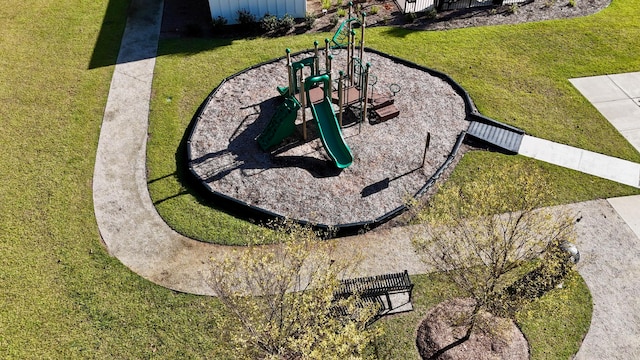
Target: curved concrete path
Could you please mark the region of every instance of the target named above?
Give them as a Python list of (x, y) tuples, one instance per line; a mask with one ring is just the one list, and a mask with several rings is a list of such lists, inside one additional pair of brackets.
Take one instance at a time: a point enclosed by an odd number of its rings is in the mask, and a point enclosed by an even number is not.
[[(93, 186), (95, 213), (101, 236), (109, 252), (137, 274), (159, 285), (179, 291), (207, 295), (213, 295), (204, 280), (210, 258), (229, 253), (232, 248), (202, 243), (181, 236), (168, 227), (155, 210), (148, 192), (145, 165), (149, 103), (163, 4), (161, 0), (134, 0), (131, 8), (140, 10), (131, 13), (125, 31), (107, 102), (97, 151)], [(625, 220), (639, 231), (638, 216), (640, 196), (607, 200), (593, 201), (567, 206), (583, 217), (577, 226), (582, 260), (578, 269), (590, 287), (594, 301), (593, 324), (576, 358), (583, 359), (619, 359), (640, 358), (640, 307), (638, 289), (640, 249), (639, 240)], [(414, 253), (409, 240), (424, 230), (418, 226), (370, 232), (362, 236), (337, 240), (339, 254), (348, 258), (355, 250), (367, 254), (356, 275), (369, 275), (408, 270), (411, 274), (424, 273), (429, 270)], [(617, 211), (627, 214), (624, 220)]]

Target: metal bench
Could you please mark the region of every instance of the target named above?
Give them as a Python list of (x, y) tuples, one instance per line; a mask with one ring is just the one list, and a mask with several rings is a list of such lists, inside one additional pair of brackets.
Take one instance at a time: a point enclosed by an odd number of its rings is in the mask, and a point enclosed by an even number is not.
[(342, 280), (339, 289), (334, 295), (336, 299), (348, 297), (357, 294), (362, 299), (363, 303), (367, 303), (374, 302), (379, 304), (379, 310), (375, 320), (383, 316), (413, 310), (411, 299), (413, 287), (407, 271), (404, 272)]

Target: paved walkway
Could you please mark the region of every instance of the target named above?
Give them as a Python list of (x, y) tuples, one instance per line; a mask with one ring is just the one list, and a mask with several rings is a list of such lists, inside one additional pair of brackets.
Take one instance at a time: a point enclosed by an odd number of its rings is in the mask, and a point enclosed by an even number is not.
[[(569, 80), (610, 122), (636, 149), (640, 152), (640, 72), (580, 78)], [(576, 148), (529, 136), (525, 136), (520, 147), (519, 154), (621, 183), (635, 187), (640, 187), (640, 164)]]
[[(108, 98), (97, 151), (93, 186), (95, 214), (102, 238), (109, 252), (133, 271), (156, 284), (183, 292), (213, 295), (204, 280), (210, 256), (217, 257), (229, 252), (231, 248), (202, 243), (183, 237), (168, 227), (156, 212), (148, 193), (145, 165), (149, 102), (162, 10), (162, 1), (148, 0), (134, 0), (131, 8), (140, 9), (130, 14), (125, 31)], [(640, 306), (638, 292), (640, 248), (637, 234), (640, 229), (637, 212), (640, 207), (640, 197), (622, 198), (587, 202), (566, 206), (571, 210), (581, 215), (582, 219), (577, 225), (582, 260), (578, 269), (591, 289), (595, 305), (591, 328), (578, 355), (580, 359), (640, 358)], [(415, 255), (410, 243), (412, 236), (421, 234), (423, 229), (419, 226), (369, 232), (361, 236), (337, 240), (338, 252), (346, 257), (358, 250), (367, 255), (357, 275), (368, 275), (407, 270), (412, 274), (423, 273), (429, 270)], [(594, 167), (604, 166), (594, 160)], [(584, 172), (590, 167), (582, 164)]]

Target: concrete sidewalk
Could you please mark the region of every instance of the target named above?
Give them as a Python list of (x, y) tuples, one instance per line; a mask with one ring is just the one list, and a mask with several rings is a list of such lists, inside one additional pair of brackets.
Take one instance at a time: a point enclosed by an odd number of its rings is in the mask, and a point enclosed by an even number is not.
[[(640, 72), (579, 78), (569, 80), (601, 113), (636, 149), (640, 152)], [(553, 142), (525, 135), (519, 150), (519, 154), (560, 166), (568, 168), (638, 188), (640, 184), (640, 164)]]
[[(93, 185), (95, 213), (101, 236), (109, 252), (137, 274), (161, 286), (188, 293), (213, 295), (203, 278), (208, 270), (208, 259), (231, 253), (232, 248), (198, 242), (175, 233), (158, 215), (148, 194), (145, 164), (149, 105), (163, 2), (151, 0), (134, 0), (130, 8), (138, 10), (131, 13), (127, 23), (107, 102), (97, 151)], [(579, 359), (615, 359), (640, 358), (640, 305), (637, 294), (640, 263), (639, 239), (631, 230), (638, 232), (638, 213), (640, 209), (640, 197), (603, 200), (567, 205), (568, 210), (581, 214), (582, 220), (577, 225), (580, 249), (583, 259), (578, 268), (593, 293), (594, 315), (590, 331), (578, 355)], [(337, 240), (338, 252), (347, 258), (355, 250), (367, 255), (357, 275), (370, 275), (407, 270), (413, 274), (429, 271), (412, 250), (410, 241), (413, 236), (420, 236), (425, 229), (418, 226), (375, 231), (360, 236)], [(547, 147), (549, 143), (539, 142), (540, 147)], [(630, 181), (625, 174), (620, 180)]]
[(607, 75), (579, 78), (569, 80), (601, 113), (639, 152), (640, 150), (640, 71), (630, 73)]
[(538, 138), (525, 135), (520, 146), (519, 154), (556, 165), (582, 172), (638, 188), (640, 185), (640, 164), (565, 145)]

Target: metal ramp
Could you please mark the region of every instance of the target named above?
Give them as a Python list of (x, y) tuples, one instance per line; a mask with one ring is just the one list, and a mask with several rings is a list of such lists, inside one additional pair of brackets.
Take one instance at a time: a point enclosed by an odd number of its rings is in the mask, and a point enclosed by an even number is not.
[(517, 154), (524, 136), (524, 131), (496, 121), (478, 114), (474, 114), (469, 127), (467, 131), (467, 135), (479, 141), (497, 149), (508, 153)]

